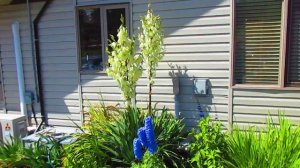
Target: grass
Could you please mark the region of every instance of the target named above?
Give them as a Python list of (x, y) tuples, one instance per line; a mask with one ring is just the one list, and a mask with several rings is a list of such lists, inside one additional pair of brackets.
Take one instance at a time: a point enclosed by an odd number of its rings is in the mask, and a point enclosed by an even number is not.
[(296, 168), (300, 167), (300, 126), (293, 126), (290, 121), (283, 116), (279, 114), (279, 125), (276, 125), (270, 118), (268, 121), (266, 130), (260, 129), (257, 133), (257, 129), (254, 127), (246, 131), (242, 131), (236, 128), (234, 129), (233, 133), (229, 135), (226, 141), (228, 145), (228, 157), (226, 162), (228, 167), (239, 168), (258, 168), (256, 167), (265, 168)]

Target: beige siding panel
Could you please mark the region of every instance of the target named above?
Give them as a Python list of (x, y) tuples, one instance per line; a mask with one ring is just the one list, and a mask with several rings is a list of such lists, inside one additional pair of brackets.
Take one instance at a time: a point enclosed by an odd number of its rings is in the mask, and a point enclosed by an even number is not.
[[(228, 9), (229, 11), (229, 6), (216, 8), (215, 6), (210, 8), (205, 8), (206, 12), (202, 12), (199, 8), (189, 9), (183, 9), (173, 10), (161, 11), (155, 10), (157, 15), (158, 14), (161, 18), (162, 19), (166, 19), (183, 18), (187, 18), (192, 17), (190, 18), (199, 17), (203, 17), (220, 16), (224, 16), (224, 13), (227, 13)], [(145, 14), (144, 13), (144, 12), (140, 13), (134, 13), (133, 16), (133, 20), (139, 20), (141, 15)]]
[[(268, 115), (276, 116), (280, 113), (282, 113), (294, 123), (300, 123), (300, 91), (268, 90), (234, 90), (233, 95), (234, 97), (233, 102), (234, 122), (240, 125), (251, 125), (260, 123), (261, 124), (265, 123)], [(276, 118), (275, 116), (275, 122), (278, 122)]]
[(230, 37), (227, 33), (226, 35), (212, 35), (194, 36), (172, 36), (166, 37), (164, 41), (165, 45), (170, 45), (175, 44), (173, 45), (180, 44), (194, 44), (217, 43), (228, 43), (228, 41)]
[[(32, 59), (31, 43), (30, 36), (27, 13), (27, 9), (26, 4), (17, 4), (19, 5), (3, 6), (0, 7), (0, 40), (1, 60), (4, 82), (3, 80), (4, 87), (6, 106), (9, 114), (14, 111), (16, 112), (20, 110), (18, 89), (18, 85), (15, 59), (13, 43), (13, 37), (11, 29), (11, 24), (15, 21), (20, 21), (20, 27), (21, 47), (22, 51), (24, 72), (25, 84), (25, 90), (35, 92), (35, 86), (33, 70)], [(38, 3), (32, 3), (32, 13), (34, 19), (37, 14), (43, 6), (44, 2)], [(36, 112), (39, 112), (39, 105), (35, 103), (35, 108)], [(31, 111), (31, 109), (28, 105), (28, 111)]]
[(103, 4), (107, 4), (122, 3), (127, 3), (131, 1), (132, 0), (76, 0), (77, 5), (80, 6), (92, 5)]
[[(228, 97), (229, 73), (230, 25), (230, 9), (228, 0), (215, 0), (209, 1), (187, 0), (171, 0), (167, 1), (157, 0), (151, 3), (156, 14), (160, 14), (165, 35), (165, 57), (158, 67), (153, 92), (153, 100), (158, 103), (159, 109), (165, 106), (174, 112), (175, 108), (173, 89), (172, 77), (180, 77), (179, 111), (181, 115), (185, 120), (188, 126), (195, 126), (198, 121), (198, 115), (196, 111), (196, 105), (201, 104), (202, 110), (208, 112), (213, 116), (218, 113), (220, 121), (227, 122), (228, 116)], [(134, 33), (138, 34), (139, 17), (145, 13), (147, 8), (147, 0), (133, 0), (133, 17)], [(208, 96), (200, 97), (193, 96), (193, 78), (200, 78), (209, 79), (209, 83), (210, 87)], [(144, 73), (142, 77), (138, 82), (137, 91), (137, 104), (146, 107), (148, 98), (147, 91), (147, 80)]]
[(40, 49), (42, 78), (44, 102), (45, 106), (45, 111), (48, 115), (49, 120), (49, 124), (64, 126), (75, 126), (69, 119), (70, 115), (76, 122), (80, 123), (80, 112), (78, 86), (78, 74), (76, 52), (77, 54), (76, 43), (76, 31), (74, 13), (74, 7), (73, 0), (66, 0), (62, 1), (58, 0), (54, 0), (48, 7), (41, 19), (38, 26), (39, 30)]
[[(189, 0), (179, 1), (181, 0), (170, 2), (166, 2), (163, 0), (161, 0), (154, 3), (153, 1), (152, 6), (155, 11), (159, 11), (178, 10), (187, 9), (200, 8), (200, 11), (202, 7), (203, 8), (213, 7), (218, 8), (224, 6), (228, 6), (230, 2), (231, 1), (221, 0), (215, 0), (205, 1), (193, 0)], [(145, 12), (147, 9), (147, 0), (140, 0), (144, 2), (143, 4), (135, 4), (135, 2), (133, 2), (134, 6), (133, 5), (134, 10), (134, 13)], [(204, 9), (203, 13), (207, 12), (208, 11)], [(226, 11), (227, 14), (230, 11)]]
[[(225, 16), (209, 17), (203, 17), (199, 16), (201, 17), (197, 17), (190, 19), (192, 18), (181, 18), (166, 19), (162, 19), (162, 23), (164, 28), (181, 27), (201, 26), (220, 25), (228, 25), (230, 24), (229, 20), (230, 22), (229, 16)], [(133, 22), (134, 29), (135, 28), (140, 27), (140, 22), (137, 20)]]

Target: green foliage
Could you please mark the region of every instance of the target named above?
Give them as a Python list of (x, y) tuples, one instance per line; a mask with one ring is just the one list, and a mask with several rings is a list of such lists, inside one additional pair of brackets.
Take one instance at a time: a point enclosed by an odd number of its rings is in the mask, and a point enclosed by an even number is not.
[(152, 110), (151, 109), (151, 105), (152, 85), (154, 84), (154, 80), (153, 80), (156, 75), (156, 69), (158, 65), (158, 62), (161, 61), (164, 55), (163, 50), (164, 52), (163, 40), (164, 36), (162, 30), (161, 21), (160, 17), (153, 14), (153, 10), (149, 4), (147, 14), (141, 18), (141, 22), (142, 28), (140, 29), (139, 40), (140, 44), (139, 45), (147, 73), (147, 75), (149, 82), (149, 109), (148, 113), (151, 114)]
[[(116, 108), (112, 110), (109, 108), (104, 107), (98, 109), (98, 112), (95, 111), (95, 107), (90, 113), (91, 119), (87, 127), (88, 132), (81, 135), (77, 135), (78, 140), (66, 148), (66, 157), (64, 161), (66, 167), (77, 167), (75, 166), (84, 167), (109, 167), (126, 166), (130, 166), (132, 161), (134, 160), (133, 147), (132, 141), (136, 135), (137, 129), (142, 125), (143, 121), (144, 115), (139, 109), (133, 108), (128, 108), (124, 110), (125, 111)], [(115, 116), (104, 115), (103, 113), (108, 113), (108, 111), (115, 113)]]
[(167, 167), (161, 158), (156, 154), (152, 155), (148, 152), (146, 152), (145, 155), (144, 155), (141, 163), (134, 163), (132, 164), (132, 168), (156, 168), (154, 167), (161, 168), (167, 168)]
[(61, 159), (63, 156), (63, 150), (59, 143), (53, 139), (48, 137), (44, 137), (35, 142), (31, 143), (28, 147), (24, 147), (20, 139), (16, 138), (12, 138), (10, 143), (4, 142), (0, 142), (0, 167), (9, 168), (19, 167), (38, 168), (57, 167), (61, 166)]
[(229, 147), (228, 154), (229, 158), (227, 162), (228, 167), (232, 167), (237, 168), (241, 167), (246, 168), (255, 168), (259, 167), (266, 168), (272, 167), (273, 168), (296, 168), (300, 167), (300, 126), (293, 126), (290, 121), (285, 118), (281, 115), (279, 115), (279, 125), (274, 124), (273, 120), (268, 120), (267, 130), (252, 128), (246, 131), (241, 131), (237, 127), (229, 137), (228, 135), (227, 142)]
[(98, 105), (90, 105), (89, 110), (89, 115), (90, 119), (88, 123), (83, 127), (87, 132), (80, 134), (76, 135), (77, 141), (65, 147), (66, 155), (64, 159), (64, 167), (78, 167), (87, 168), (106, 167), (109, 161), (109, 156), (105, 152), (103, 148), (103, 142), (105, 142), (104, 136), (101, 133), (105, 131), (108, 131), (106, 127), (114, 121), (115, 121), (117, 117), (115, 107), (110, 107), (112, 106), (107, 107), (102, 103)]
[[(129, 167), (135, 160), (133, 150), (133, 140), (137, 135), (137, 131), (143, 124), (145, 116), (141, 109), (134, 108), (120, 109), (102, 106), (102, 108), (98, 108), (93, 107), (89, 114), (91, 119), (86, 128), (88, 129), (87, 133), (77, 135), (77, 141), (66, 147), (66, 155), (64, 162), (65, 167)], [(164, 109), (159, 116), (153, 114), (153, 122), (159, 148), (158, 156), (164, 163), (172, 165), (179, 165), (183, 163), (185, 159), (181, 155), (177, 153), (179, 151), (178, 147), (179, 143), (184, 137), (183, 130), (184, 126), (181, 120), (178, 120), (168, 113), (166, 109)], [(108, 115), (108, 113), (113, 113), (116, 115)]]
[(102, 143), (101, 145), (102, 140), (98, 136), (91, 134), (84, 134), (80, 135), (77, 135), (77, 141), (65, 147), (66, 154), (65, 157), (63, 161), (64, 163), (64, 167), (69, 168), (77, 167), (88, 168), (92, 168), (105, 167), (108, 161), (108, 155), (101, 150), (102, 148)]
[(183, 167), (186, 163), (186, 151), (183, 149), (179, 149), (180, 143), (184, 140), (185, 140), (187, 136), (184, 131), (185, 126), (182, 120), (176, 119), (172, 114), (168, 113), (167, 109), (163, 108), (160, 112), (160, 110), (154, 110), (154, 113), (152, 114), (153, 120), (156, 139), (157, 144), (159, 148), (158, 151), (158, 155), (164, 162), (164, 163), (170, 167)]
[[(118, 34), (117, 35), (118, 39), (116, 41), (112, 35), (112, 40), (109, 46), (112, 49), (107, 49), (108, 57), (109, 55), (108, 61), (109, 65), (107, 69), (107, 74), (112, 77), (116, 80), (118, 84), (120, 89), (122, 90), (122, 94), (125, 99), (127, 103), (127, 106), (131, 105), (131, 100), (135, 95), (135, 89), (136, 83), (139, 78), (142, 74), (142, 56), (135, 54), (135, 44), (134, 40), (130, 38), (127, 28), (122, 24), (118, 30)], [(125, 22), (121, 19), (123, 24)]]
[(225, 135), (221, 132), (221, 128), (222, 126), (220, 122), (210, 122), (210, 117), (204, 117), (206, 118), (202, 118), (198, 124), (199, 131), (191, 130), (193, 131), (189, 134), (194, 138), (189, 147), (190, 150), (192, 154), (191, 163), (197, 167), (210, 168), (219, 168), (224, 167), (223, 162), (224, 153), (226, 149)]

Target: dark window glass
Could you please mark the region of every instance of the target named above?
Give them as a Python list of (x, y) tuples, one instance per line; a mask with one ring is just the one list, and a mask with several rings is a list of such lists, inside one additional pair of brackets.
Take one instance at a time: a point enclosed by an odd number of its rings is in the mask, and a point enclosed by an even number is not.
[(291, 6), (292, 8), (290, 20), (290, 37), (289, 52), (288, 59), (289, 57), (287, 71), (288, 69), (288, 78), (287, 83), (289, 86), (293, 86), (298, 87), (300, 86), (300, 9), (300, 1), (298, 0), (291, 0), (292, 4)]
[[(125, 12), (125, 8), (121, 8), (117, 9), (109, 9), (105, 12), (107, 12), (107, 25), (108, 39), (111, 39), (111, 35), (114, 36), (115, 39), (117, 39), (117, 33), (118, 29), (121, 25), (121, 17), (122, 15), (125, 21), (126, 19)], [(127, 24), (125, 23), (124, 23), (125, 25)]]
[(236, 3), (235, 20), (236, 24), (235, 33), (235, 64), (234, 75), (236, 84), (268, 84), (277, 85), (279, 78), (280, 50), (281, 28), (282, 0), (238, 0)]
[(101, 34), (100, 10), (101, 9), (80, 9), (79, 12), (79, 23), (80, 35), (81, 65), (81, 70), (97, 70), (102, 71), (103, 69), (103, 55), (102, 51)]

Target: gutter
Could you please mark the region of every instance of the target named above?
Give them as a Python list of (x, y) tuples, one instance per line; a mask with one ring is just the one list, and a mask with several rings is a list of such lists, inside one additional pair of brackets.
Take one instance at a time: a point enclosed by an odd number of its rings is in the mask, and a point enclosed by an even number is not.
[(41, 122), (36, 130), (37, 131), (38, 131), (44, 122), (47, 127), (48, 123), (47, 118), (47, 114), (45, 113), (44, 102), (43, 88), (41, 66), (40, 49), (39, 36), (39, 32), (38, 25), (41, 19), (48, 7), (50, 3), (54, 1), (52, 0), (47, 0), (46, 2), (36, 17), (33, 21), (34, 42), (35, 46), (35, 53), (36, 65), (38, 84), (39, 99), (41, 115), (42, 122)]
[(30, 34), (31, 46), (32, 58), (33, 68), (35, 84), (35, 90), (37, 103), (39, 103), (40, 99), (39, 92), (38, 82), (39, 82), (37, 78), (36, 60), (35, 57), (35, 48), (33, 35), (33, 31), (32, 18), (31, 9), (30, 0), (28, 0), (26, 1), (27, 5), (27, 11), (28, 19)]

